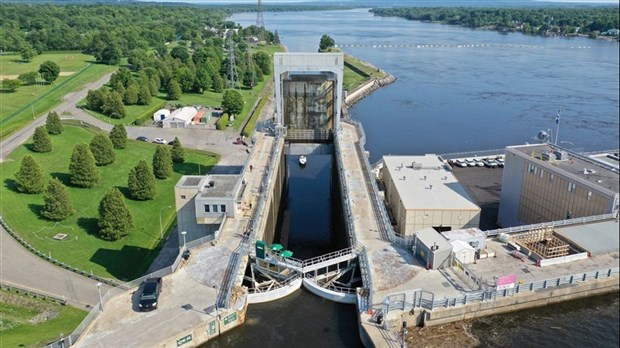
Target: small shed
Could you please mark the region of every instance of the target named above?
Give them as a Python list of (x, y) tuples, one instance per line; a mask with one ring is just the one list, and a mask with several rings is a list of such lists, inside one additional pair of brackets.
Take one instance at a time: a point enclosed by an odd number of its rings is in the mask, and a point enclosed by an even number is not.
[(476, 250), (468, 243), (464, 241), (460, 240), (454, 240), (449, 243), (452, 244), (456, 259), (458, 259), (461, 263), (465, 264), (469, 264), (474, 263)]
[(426, 228), (415, 232), (414, 247), (414, 254), (421, 259), (428, 269), (439, 269), (449, 266), (449, 259), (453, 249), (451, 244), (438, 232), (432, 228)]
[(480, 250), (486, 249), (486, 234), (478, 228), (468, 228), (466, 229), (461, 229), (441, 232), (442, 235), (450, 242), (458, 240), (463, 241), (467, 243), (475, 249)]
[(158, 122), (162, 121), (168, 117), (170, 116), (170, 110), (166, 109), (160, 109), (153, 114), (153, 120), (154, 122)]

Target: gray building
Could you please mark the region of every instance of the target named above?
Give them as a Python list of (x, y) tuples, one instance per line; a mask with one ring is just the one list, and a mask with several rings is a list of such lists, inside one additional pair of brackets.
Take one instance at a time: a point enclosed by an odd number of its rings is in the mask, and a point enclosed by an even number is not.
[(214, 235), (219, 228), (225, 217), (235, 217), (238, 204), (238, 199), (242, 186), (240, 175), (208, 175), (204, 176), (183, 176), (175, 186), (175, 199), (179, 237), (179, 244), (182, 245), (183, 239), (181, 232), (186, 231), (185, 238), (186, 242)]
[(445, 268), (450, 266), (449, 262), (453, 247), (439, 232), (432, 228), (427, 228), (417, 231), (414, 235), (414, 252), (417, 257), (421, 259), (428, 269), (436, 269)]
[(612, 154), (585, 155), (573, 152), (548, 143), (531, 145), (511, 146), (506, 148), (505, 167), (503, 171), (498, 220), (499, 226), (506, 227), (583, 217), (618, 212), (619, 188), (618, 159)]

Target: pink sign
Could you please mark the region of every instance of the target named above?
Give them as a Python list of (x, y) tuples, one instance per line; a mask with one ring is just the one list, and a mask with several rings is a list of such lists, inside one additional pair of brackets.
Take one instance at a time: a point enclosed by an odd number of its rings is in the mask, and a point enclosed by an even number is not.
[(498, 277), (496, 284), (497, 286), (497, 290), (509, 289), (514, 288), (514, 287), (516, 280), (516, 274), (509, 274), (511, 275), (507, 275)]

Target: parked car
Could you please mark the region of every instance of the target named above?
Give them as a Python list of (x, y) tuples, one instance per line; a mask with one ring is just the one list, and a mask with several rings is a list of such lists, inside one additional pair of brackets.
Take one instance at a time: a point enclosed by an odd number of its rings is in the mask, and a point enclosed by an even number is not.
[(473, 160), (474, 160), (476, 166), (479, 167), (483, 167), (484, 165), (484, 164), (482, 160), (478, 158), (474, 158)]
[(149, 278), (145, 280), (143, 284), (142, 291), (139, 298), (139, 308), (141, 311), (152, 310), (157, 309), (158, 305), (159, 296), (161, 291), (162, 285), (162, 278), (160, 277), (158, 278)]
[(475, 161), (472, 159), (466, 158), (468, 159), (465, 159), (466, 164), (470, 167), (475, 167), (476, 165)]
[(146, 142), (150, 141), (149, 140), (146, 136), (138, 136), (136, 139), (136, 140)]
[(153, 143), (160, 144), (167, 144), (167, 141), (165, 139), (161, 138), (155, 138), (153, 141)]
[(497, 161), (499, 167), (503, 168), (504, 166), (504, 158), (500, 157), (499, 156), (496, 160), (496, 163)]
[(466, 160), (460, 159), (456, 159), (454, 162), (457, 166), (463, 168), (463, 167), (467, 167), (469, 165), (464, 161)]
[(488, 167), (489, 168), (494, 168), (498, 167), (498, 163), (493, 159), (485, 159), (484, 161), (483, 159), (484, 166)]

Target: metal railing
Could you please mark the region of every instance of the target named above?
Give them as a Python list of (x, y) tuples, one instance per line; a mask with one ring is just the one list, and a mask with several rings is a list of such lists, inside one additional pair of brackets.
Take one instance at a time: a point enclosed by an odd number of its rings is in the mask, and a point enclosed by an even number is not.
[(518, 284), (512, 289), (478, 291), (470, 292), (454, 297), (447, 297), (435, 299), (434, 293), (426, 290), (418, 289), (387, 295), (384, 299), (382, 303), (383, 310), (385, 314), (392, 310), (408, 310), (416, 308), (422, 308), (432, 310), (436, 308), (447, 308), (470, 303), (497, 299), (539, 290), (554, 288), (567, 284), (573, 284), (611, 277), (620, 273), (620, 268), (612, 268), (593, 271), (537, 281)]
[(315, 257), (302, 261), (302, 266), (303, 268), (311, 266), (319, 263), (326, 262), (333, 259), (353, 254), (353, 255), (357, 255), (359, 252), (361, 244), (356, 243), (356, 245), (343, 249), (339, 250), (326, 254)]
[(248, 293), (251, 294), (257, 293), (261, 293), (274, 290), (288, 286), (293, 282), (298, 279), (303, 278), (302, 277), (301, 273), (296, 273), (291, 276), (283, 281), (279, 282), (275, 282), (271, 284), (262, 285), (257, 288), (248, 288)]
[(526, 225), (483, 231), (487, 236), (494, 236), (503, 233), (509, 234), (513, 233), (530, 231), (531, 230), (549, 227), (556, 227), (567, 226), (571, 225), (578, 224), (608, 220), (616, 218), (615, 213), (609, 213), (607, 214), (597, 215), (577, 218), (553, 221), (549, 222)]
[(39, 298), (45, 300), (50, 300), (58, 303), (62, 305), (66, 305), (67, 301), (64, 297), (62, 298), (32, 290), (13, 285), (5, 282), (0, 282), (0, 289), (14, 292), (21, 293), (27, 295), (31, 297)]
[(441, 154), (440, 157), (445, 160), (452, 159), (472, 157), (484, 157), (493, 156), (504, 155), (506, 149), (491, 149), (489, 150), (484, 150), (464, 152), (455, 153)]
[[(232, 290), (236, 278), (240, 271), (241, 263), (244, 255), (249, 255), (251, 246), (256, 237), (256, 232), (262, 221), (265, 212), (265, 208), (267, 201), (269, 195), (261, 194), (256, 208), (249, 223), (249, 235), (243, 238), (236, 250), (233, 253), (226, 272), (229, 276), (226, 278), (224, 283), (218, 294), (218, 304), (220, 308), (228, 308), (232, 294)], [(280, 149), (283, 147), (284, 137), (278, 136), (275, 143), (270, 152), (270, 158), (266, 172), (261, 182), (259, 192), (262, 193), (269, 188), (274, 176), (277, 172), (275, 164), (280, 154)]]
[(27, 249), (31, 252), (49, 262), (56, 265), (73, 272), (88, 278), (94, 279), (102, 283), (115, 287), (121, 284), (110, 279), (100, 277), (87, 272), (67, 264), (49, 256), (43, 253), (23, 239), (11, 229), (0, 215), (0, 223), (9, 234), (17, 241)]

